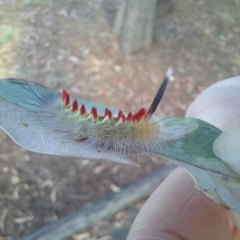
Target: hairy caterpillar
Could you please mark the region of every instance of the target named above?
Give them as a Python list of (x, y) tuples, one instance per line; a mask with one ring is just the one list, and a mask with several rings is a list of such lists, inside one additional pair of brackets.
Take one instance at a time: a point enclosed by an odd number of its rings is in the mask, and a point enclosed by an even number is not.
[(60, 92), (54, 91), (39, 84), (20, 79), (8, 79), (0, 81), (0, 124), (3, 130), (9, 134), (15, 142), (28, 149), (34, 151), (52, 154), (78, 157), (99, 160), (107, 160), (131, 164), (128, 154), (143, 152), (150, 152), (162, 147), (165, 142), (179, 139), (189, 132), (188, 128), (184, 126), (165, 126), (161, 118), (153, 115), (163, 95), (170, 77), (173, 73), (173, 69), (169, 68), (161, 85), (149, 109), (142, 108), (135, 112), (126, 112), (86, 101), (81, 99), (74, 99), (64, 89)]

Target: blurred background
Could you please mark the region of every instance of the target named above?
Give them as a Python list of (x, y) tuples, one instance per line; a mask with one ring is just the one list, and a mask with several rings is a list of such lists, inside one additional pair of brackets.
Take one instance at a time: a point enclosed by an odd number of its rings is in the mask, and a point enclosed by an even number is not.
[[(142, 107), (148, 107), (164, 76), (166, 70), (170, 65), (175, 71), (174, 77), (170, 82), (156, 114), (163, 116), (183, 116), (188, 106), (204, 88), (222, 79), (238, 75), (240, 71), (240, 14), (240, 0), (220, 0), (205, 1), (191, 0), (180, 1), (174, 0), (151, 0), (148, 5), (156, 7), (148, 9), (150, 18), (146, 20), (149, 24), (148, 31), (141, 30), (141, 22), (132, 26), (127, 17), (134, 15), (136, 0), (4, 0), (0, 0), (0, 78), (16, 77), (38, 82), (54, 88), (59, 85), (66, 89), (71, 89), (75, 96), (118, 108), (127, 111), (134, 111)], [(61, 218), (90, 203), (94, 202), (109, 193), (115, 193), (166, 163), (162, 160), (138, 157), (139, 168), (110, 163), (101, 163), (85, 160), (44, 155), (29, 152), (15, 145), (2, 130), (0, 136), (0, 239), (12, 240), (32, 233), (41, 226)], [(125, 239), (135, 217), (145, 200), (141, 198), (138, 202), (99, 222), (92, 227), (75, 234), (66, 239), (80, 240), (95, 239)], [(137, 36), (127, 39), (135, 29), (140, 28), (141, 36), (149, 39), (141, 46), (135, 44), (138, 40)], [(117, 31), (119, 27), (126, 30)]]

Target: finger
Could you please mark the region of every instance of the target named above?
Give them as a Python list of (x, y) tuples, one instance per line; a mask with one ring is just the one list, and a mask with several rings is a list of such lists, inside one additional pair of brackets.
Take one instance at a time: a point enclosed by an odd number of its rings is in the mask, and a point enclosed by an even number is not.
[(226, 130), (228, 126), (239, 118), (240, 118), (240, 77), (235, 77), (217, 83), (206, 89), (200, 94), (197, 98), (189, 107), (186, 113), (186, 117), (193, 117), (201, 119), (208, 122), (221, 129)]
[(177, 169), (159, 186), (147, 201), (141, 210), (134, 223), (128, 236), (128, 240), (141, 239), (162, 239), (171, 240), (175, 239), (214, 240), (222, 240), (231, 239), (231, 232), (229, 227), (227, 213), (224, 209), (195, 188), (193, 181), (189, 175), (182, 169)]

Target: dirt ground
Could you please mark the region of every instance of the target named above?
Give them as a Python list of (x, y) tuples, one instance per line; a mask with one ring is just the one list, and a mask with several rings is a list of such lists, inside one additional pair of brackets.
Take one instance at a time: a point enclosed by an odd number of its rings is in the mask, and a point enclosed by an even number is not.
[[(169, 85), (157, 113), (163, 116), (182, 116), (190, 103), (204, 88), (219, 80), (238, 75), (240, 71), (240, 26), (240, 0), (226, 1), (222, 0), (202, 1), (193, 0), (179, 1), (161, 1), (154, 28), (154, 41), (151, 48), (143, 50), (131, 56), (122, 52), (118, 41), (110, 32), (120, 1), (110, 0), (0, 0), (0, 78), (14, 77), (43, 82), (52, 86), (58, 83), (63, 88), (70, 89), (74, 84), (73, 93), (79, 97), (129, 111), (148, 106), (160, 83), (167, 68), (171, 65), (175, 70), (175, 76)], [(42, 225), (60, 218), (112, 191), (116, 191), (160, 166), (164, 161), (152, 161), (148, 159), (139, 159), (140, 168), (110, 163), (100, 163), (87, 160), (51, 156), (28, 152), (14, 144), (6, 134), (0, 131), (0, 239), (16, 239), (31, 233)], [(143, 204), (140, 202), (126, 211), (122, 211), (108, 219), (99, 222), (95, 227), (74, 235), (71, 239), (79, 240), (96, 239), (125, 239), (132, 221)]]

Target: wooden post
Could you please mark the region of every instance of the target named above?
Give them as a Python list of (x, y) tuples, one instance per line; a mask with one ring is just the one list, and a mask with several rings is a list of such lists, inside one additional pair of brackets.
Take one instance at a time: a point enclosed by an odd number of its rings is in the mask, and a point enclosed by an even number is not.
[(131, 54), (135, 52), (140, 49), (150, 47), (152, 40), (153, 27), (154, 19), (157, 7), (157, 0), (123, 0), (117, 14), (113, 30), (113, 34), (117, 37), (119, 37), (122, 50), (127, 53)]

